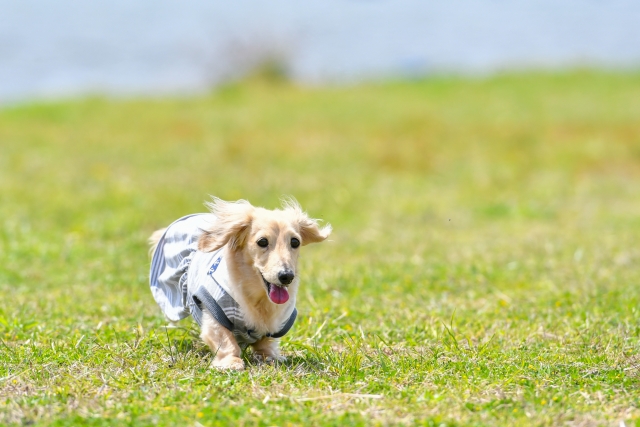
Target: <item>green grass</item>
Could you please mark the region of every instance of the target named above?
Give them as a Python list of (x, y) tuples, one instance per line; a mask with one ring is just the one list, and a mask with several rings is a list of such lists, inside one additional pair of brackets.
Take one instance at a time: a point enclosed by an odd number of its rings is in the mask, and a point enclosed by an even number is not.
[[(7, 107), (0, 112), (0, 424), (79, 425), (442, 425), (639, 425), (640, 408), (640, 74), (585, 72), (516, 74), (473, 80), (446, 78), (335, 88), (308, 88), (252, 81), (226, 87), (208, 95), (194, 98), (111, 100), (99, 98)], [(182, 215), (201, 211), (209, 193), (230, 200), (241, 198), (272, 209), (283, 195), (294, 195), (311, 214), (334, 225), (332, 241), (304, 249), (298, 322), (281, 343), (289, 362), (279, 366), (253, 364), (241, 374), (212, 371), (211, 359), (190, 319), (169, 331), (148, 289), (147, 235)]]

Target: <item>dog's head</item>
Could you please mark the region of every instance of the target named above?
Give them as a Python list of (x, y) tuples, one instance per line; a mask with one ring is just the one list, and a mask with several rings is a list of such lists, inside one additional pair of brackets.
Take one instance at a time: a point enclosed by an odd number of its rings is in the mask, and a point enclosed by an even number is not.
[(298, 284), (297, 271), (297, 263), (301, 247), (311, 243), (316, 243), (324, 240), (332, 233), (330, 224), (320, 228), (316, 220), (309, 217), (294, 200), (284, 201), (282, 209), (270, 210), (253, 206), (247, 201), (228, 202), (215, 198), (213, 202), (206, 204), (217, 219), (211, 228), (204, 231), (199, 240), (198, 249), (204, 252), (212, 252), (227, 244), (229, 250), (240, 256), (245, 265), (253, 268), (256, 278), (260, 277), (264, 290), (274, 304), (283, 304), (288, 300), (290, 291), (296, 293)]

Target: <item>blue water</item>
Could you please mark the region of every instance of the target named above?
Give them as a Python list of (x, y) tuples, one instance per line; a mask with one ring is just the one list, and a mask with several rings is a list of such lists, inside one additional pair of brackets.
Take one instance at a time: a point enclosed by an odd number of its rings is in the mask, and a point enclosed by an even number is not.
[(195, 92), (241, 73), (265, 58), (277, 57), (287, 65), (293, 79), (309, 83), (346, 82), (391, 76), (416, 76), (434, 72), (483, 73), (510, 69), (585, 66), (615, 68), (640, 66), (640, 0), (458, 0), (436, 1), (414, 0), (332, 0), (206, 1), (130, 0), (92, 1), (56, 0), (0, 0), (0, 103), (26, 99), (96, 93), (118, 94)]

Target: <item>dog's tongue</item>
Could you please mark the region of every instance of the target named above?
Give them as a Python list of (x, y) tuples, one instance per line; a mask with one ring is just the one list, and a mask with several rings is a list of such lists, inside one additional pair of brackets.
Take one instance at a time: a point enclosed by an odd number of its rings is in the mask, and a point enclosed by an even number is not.
[(288, 301), (289, 297), (288, 292), (286, 288), (274, 285), (271, 285), (271, 288), (269, 296), (272, 301), (277, 304), (282, 304)]

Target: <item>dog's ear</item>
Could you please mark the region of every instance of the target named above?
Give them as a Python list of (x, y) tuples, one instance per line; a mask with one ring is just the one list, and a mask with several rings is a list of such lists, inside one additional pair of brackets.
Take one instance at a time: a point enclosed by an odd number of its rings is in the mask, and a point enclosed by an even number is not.
[(318, 226), (318, 220), (311, 218), (305, 213), (295, 199), (285, 199), (283, 203), (284, 210), (291, 212), (294, 216), (294, 220), (297, 222), (301, 236), (301, 243), (303, 246), (311, 243), (323, 242), (332, 232), (332, 227), (328, 224), (321, 228)]
[(216, 221), (211, 228), (206, 229), (200, 237), (198, 243), (198, 250), (205, 252), (211, 252), (216, 250), (228, 243), (231, 250), (238, 250), (244, 246), (249, 228), (251, 224), (254, 207), (247, 200), (240, 200), (236, 202), (227, 202), (214, 197), (212, 202), (205, 204), (216, 217)]
[(330, 235), (332, 231), (332, 227), (328, 224), (321, 228), (319, 228), (316, 220), (310, 218), (305, 215), (305, 218), (302, 218), (299, 222), (300, 226), (301, 242), (302, 246), (312, 243), (322, 242)]

